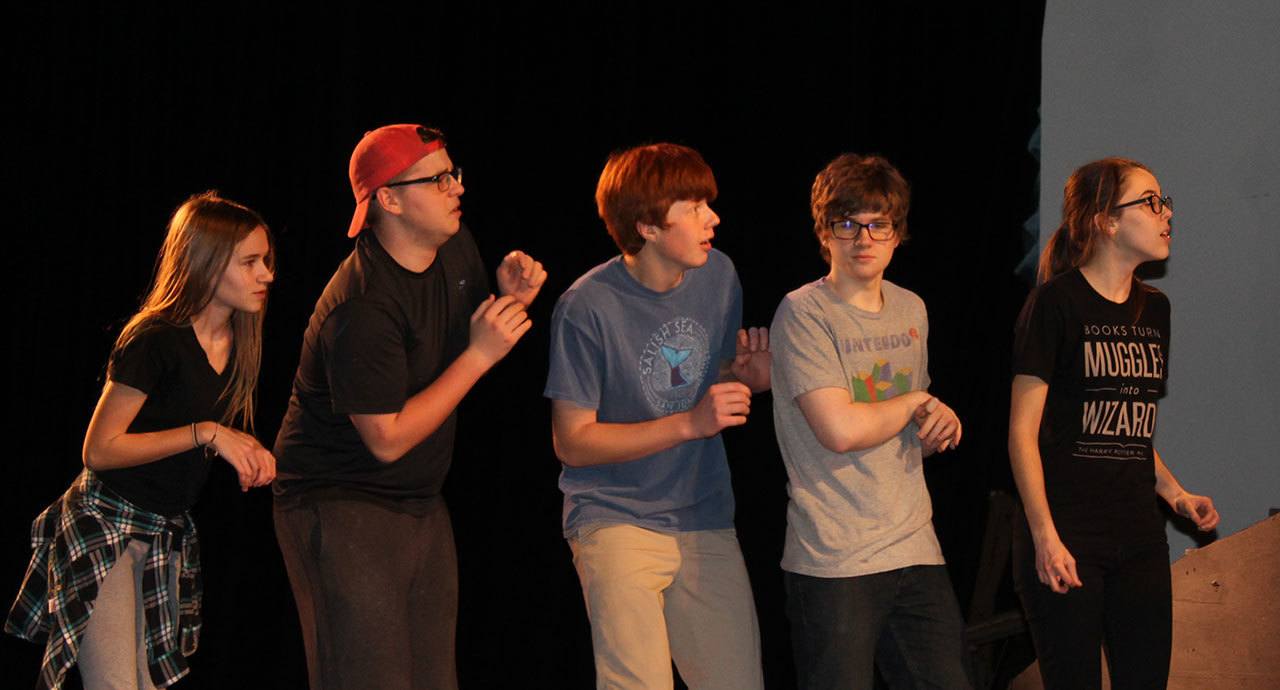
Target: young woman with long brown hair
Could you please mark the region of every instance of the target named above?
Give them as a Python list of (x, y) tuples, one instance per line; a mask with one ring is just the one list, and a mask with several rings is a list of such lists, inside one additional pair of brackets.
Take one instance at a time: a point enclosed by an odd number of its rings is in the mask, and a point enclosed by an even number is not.
[(1135, 277), (1138, 265), (1170, 256), (1172, 203), (1148, 168), (1130, 159), (1108, 158), (1084, 165), (1072, 174), (1065, 187), (1062, 222), (1042, 254), (1039, 285), (1028, 298), (1016, 327), (1009, 441), (1012, 468), (1025, 511), (1026, 527), (1014, 531), (1015, 582), (1028, 616), (1046, 689), (1100, 687), (1100, 646), (1105, 643), (1113, 688), (1164, 688), (1168, 677), (1172, 624), (1168, 546), (1157, 496), (1204, 531), (1214, 529), (1220, 518), (1209, 497), (1188, 493), (1176, 480), (1152, 445), (1158, 399), (1165, 394), (1171, 305), (1164, 294)]
[(200, 494), (215, 456), (232, 464), (242, 489), (269, 484), (276, 474), (274, 457), (251, 435), (266, 293), (273, 276), (271, 239), (265, 223), (254, 211), (209, 192), (191, 197), (173, 212), (151, 287), (138, 312), (127, 322), (110, 355), (105, 386), (86, 432), (83, 448), (84, 469), (68, 491), (37, 518), (31, 530), (35, 554), (5, 627), (8, 632), (47, 645), (38, 686), (59, 687), (71, 665), (78, 663), (86, 689), (167, 687), (188, 671), (184, 657), (194, 651), (199, 629), (198, 545), (188, 510)]

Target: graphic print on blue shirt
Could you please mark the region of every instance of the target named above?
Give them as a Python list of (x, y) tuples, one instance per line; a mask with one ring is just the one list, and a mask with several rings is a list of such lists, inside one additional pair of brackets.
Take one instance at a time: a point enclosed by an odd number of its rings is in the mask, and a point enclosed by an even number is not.
[(684, 411), (692, 407), (696, 401), (695, 397), (708, 368), (710, 343), (707, 330), (702, 324), (692, 318), (681, 316), (664, 323), (651, 334), (642, 352), (638, 363), (642, 386), (647, 401), (656, 416), (664, 416)]

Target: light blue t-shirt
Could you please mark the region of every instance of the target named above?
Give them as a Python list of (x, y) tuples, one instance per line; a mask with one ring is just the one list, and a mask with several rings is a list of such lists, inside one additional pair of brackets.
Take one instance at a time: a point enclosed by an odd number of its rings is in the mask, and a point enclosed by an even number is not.
[[(552, 319), (549, 374), (544, 396), (596, 411), (599, 422), (632, 423), (655, 419), (691, 409), (716, 381), (721, 361), (734, 357), (736, 334), (741, 324), (742, 290), (730, 258), (713, 249), (704, 266), (687, 271), (679, 285), (661, 294), (644, 287), (629, 274), (619, 256), (584, 273), (558, 300)], [(590, 467), (563, 467), (559, 485), (564, 494), (563, 527), (566, 538), (590, 524), (630, 524), (665, 532), (732, 528), (734, 503), (723, 442), (718, 434), (631, 461)]]

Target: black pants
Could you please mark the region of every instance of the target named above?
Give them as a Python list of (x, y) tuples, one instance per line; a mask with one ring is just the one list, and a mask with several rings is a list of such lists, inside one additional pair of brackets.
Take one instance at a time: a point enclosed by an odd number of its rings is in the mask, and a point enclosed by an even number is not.
[(1014, 554), (1015, 585), (1027, 614), (1046, 690), (1087, 690), (1101, 687), (1100, 647), (1105, 643), (1112, 687), (1124, 689), (1165, 689), (1169, 672), (1172, 633), (1171, 578), (1168, 545), (1163, 539), (1135, 546), (1090, 546), (1066, 544), (1074, 557), (1082, 586), (1059, 595), (1038, 580), (1035, 567), (1035, 549), (1026, 527), (1015, 529)]
[(944, 565), (918, 565), (862, 576), (838, 578), (819, 578), (784, 571), (787, 594), (787, 613), (790, 620), (799, 687), (805, 690), (849, 690), (873, 688), (873, 660), (892, 688), (912, 688), (936, 690), (966, 690), (970, 687), (963, 668), (963, 621)]
[(455, 628), (457, 615), (457, 563), (450, 519), (443, 501), (434, 502), (422, 517), (362, 499), (326, 497), (286, 506), (277, 501), (274, 513), (276, 531), (299, 612), (311, 690), (456, 690)]

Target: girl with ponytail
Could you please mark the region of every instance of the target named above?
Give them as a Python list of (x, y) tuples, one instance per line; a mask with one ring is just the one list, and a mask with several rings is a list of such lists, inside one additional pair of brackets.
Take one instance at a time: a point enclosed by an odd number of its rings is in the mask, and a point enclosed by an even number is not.
[(1186, 492), (1152, 446), (1159, 401), (1166, 391), (1170, 304), (1163, 293), (1135, 278), (1138, 265), (1170, 256), (1172, 204), (1147, 166), (1122, 158), (1105, 158), (1080, 167), (1066, 182), (1061, 223), (1041, 255), (1039, 286), (1029, 295), (1016, 327), (1009, 441), (1011, 464), (1027, 519), (1014, 538), (1015, 582), (1031, 627), (1046, 690), (1100, 687), (1100, 646), (1106, 645), (1112, 688), (1164, 688), (1168, 679), (1171, 642), (1171, 590), (1167, 540), (1156, 496), (1205, 531), (1215, 528), (1220, 518), (1210, 498)]

